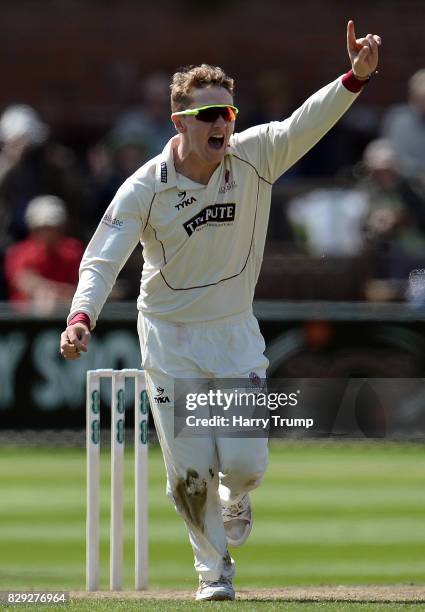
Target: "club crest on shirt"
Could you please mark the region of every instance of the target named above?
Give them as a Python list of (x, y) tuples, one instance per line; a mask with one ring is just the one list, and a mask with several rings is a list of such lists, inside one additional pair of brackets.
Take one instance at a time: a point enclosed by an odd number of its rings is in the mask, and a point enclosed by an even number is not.
[(235, 180), (230, 180), (230, 171), (226, 169), (225, 174), (225, 185), (221, 186), (219, 189), (219, 194), (223, 194), (237, 187)]
[(236, 203), (227, 203), (225, 204), (215, 204), (207, 206), (194, 216), (183, 224), (183, 226), (189, 237), (197, 230), (206, 224), (210, 225), (227, 224), (235, 221), (235, 211)]
[(219, 193), (222, 194), (223, 194), (237, 187), (236, 181), (232, 180), (219, 188)]

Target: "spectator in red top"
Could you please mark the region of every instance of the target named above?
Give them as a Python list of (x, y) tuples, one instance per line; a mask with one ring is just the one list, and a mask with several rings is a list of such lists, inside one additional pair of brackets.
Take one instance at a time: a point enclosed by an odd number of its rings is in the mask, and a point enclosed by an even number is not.
[(64, 202), (55, 196), (45, 195), (34, 198), (29, 204), (25, 215), (25, 219), (29, 232), (29, 237), (8, 248), (5, 260), (5, 275), (8, 286), (9, 300), (26, 309), (31, 309), (44, 314), (51, 312), (59, 305), (69, 303), (77, 285), (79, 264), (84, 250), (83, 244), (78, 240), (65, 235), (66, 210)]

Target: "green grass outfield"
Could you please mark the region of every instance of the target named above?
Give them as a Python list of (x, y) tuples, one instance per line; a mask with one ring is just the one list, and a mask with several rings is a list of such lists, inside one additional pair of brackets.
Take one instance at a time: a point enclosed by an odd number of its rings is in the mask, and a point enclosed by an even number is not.
[[(254, 529), (246, 546), (233, 552), (237, 563), (236, 587), (284, 587), (289, 585), (420, 584), (425, 584), (425, 449), (422, 445), (386, 443), (302, 443), (271, 444), (270, 463), (264, 483), (252, 496), (255, 518)], [(0, 452), (0, 590), (62, 589), (67, 590), (84, 590), (85, 520), (85, 454), (80, 449), (48, 449), (2, 448)], [(183, 524), (165, 495), (164, 470), (159, 448), (153, 445), (149, 452), (149, 545), (150, 583), (153, 587), (195, 589), (196, 582), (191, 551)], [(404, 604), (345, 604), (321, 604), (270, 602), (240, 602), (244, 610), (373, 610), (424, 609)], [(125, 588), (133, 589), (133, 561), (132, 453), (128, 448), (127, 458), (125, 552)], [(108, 544), (109, 455), (106, 448), (102, 458), (101, 588), (107, 588)], [(124, 609), (117, 600), (105, 602), (80, 602), (66, 610)], [(155, 610), (192, 609), (193, 603), (175, 601), (172, 608), (157, 600)], [(125, 610), (137, 609), (135, 601), (125, 601)], [(144, 600), (143, 610), (154, 609)]]
[[(200, 603), (167, 601), (163, 602), (155, 601), (141, 603), (116, 600), (107, 602), (102, 601), (88, 601), (68, 604), (63, 607), (64, 612), (102, 612), (106, 611), (137, 612), (171, 612), (209, 610), (228, 612), (332, 612), (423, 612), (424, 608), (423, 604), (362, 603), (326, 602), (321, 603), (261, 602), (206, 602)], [(35, 609), (39, 612), (52, 612), (53, 609), (58, 610), (63, 609), (49, 606), (20, 605), (13, 607), (0, 608), (6, 612), (10, 610), (19, 610), (28, 612)]]

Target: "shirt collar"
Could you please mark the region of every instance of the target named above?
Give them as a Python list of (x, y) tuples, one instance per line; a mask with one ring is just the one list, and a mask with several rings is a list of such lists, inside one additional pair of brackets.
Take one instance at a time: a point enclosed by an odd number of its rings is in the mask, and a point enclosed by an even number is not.
[(156, 192), (160, 192), (172, 188), (176, 187), (177, 183), (173, 154), (173, 145), (179, 137), (178, 134), (168, 141), (168, 142), (162, 152), (158, 157), (156, 168)]
[[(169, 140), (162, 152), (158, 157), (158, 160), (156, 166), (156, 187), (155, 191), (158, 193), (169, 189), (178, 187), (175, 167), (174, 162), (173, 149), (179, 138), (179, 134)], [(234, 145), (234, 136), (232, 135), (229, 142), (228, 148), (224, 157), (233, 153)]]

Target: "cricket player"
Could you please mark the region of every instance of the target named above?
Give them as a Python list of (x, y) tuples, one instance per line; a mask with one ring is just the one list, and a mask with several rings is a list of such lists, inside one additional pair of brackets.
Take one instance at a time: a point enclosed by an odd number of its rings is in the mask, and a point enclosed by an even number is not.
[(323, 136), (349, 108), (377, 68), (380, 36), (370, 34), (357, 40), (352, 20), (347, 24), (347, 46), (352, 69), (318, 91), (287, 119), (253, 127), (240, 133), (233, 133), (238, 110), (234, 104), (234, 82), (220, 68), (203, 64), (185, 69), (173, 75), (171, 86), (171, 117), (177, 132), (160, 155), (145, 164), (123, 183), (107, 210), (85, 252), (80, 267), (80, 278), (65, 331), (61, 334), (61, 354), (68, 359), (76, 359), (87, 350), (91, 331), (122, 267), (138, 242), (143, 245), (144, 261), (138, 305), (138, 331), (151, 408), (162, 449), (167, 473), (167, 491), (186, 523), (199, 577), (196, 600), (233, 600), (235, 595), (232, 583), (235, 567), (227, 547), (243, 545), (252, 528), (252, 516), (248, 492), (260, 484), (267, 464), (267, 438), (174, 438), (173, 405), (174, 380), (180, 378), (265, 378), (268, 362), (264, 355), (265, 344), (252, 311), (253, 296), (263, 256), (273, 183)]

